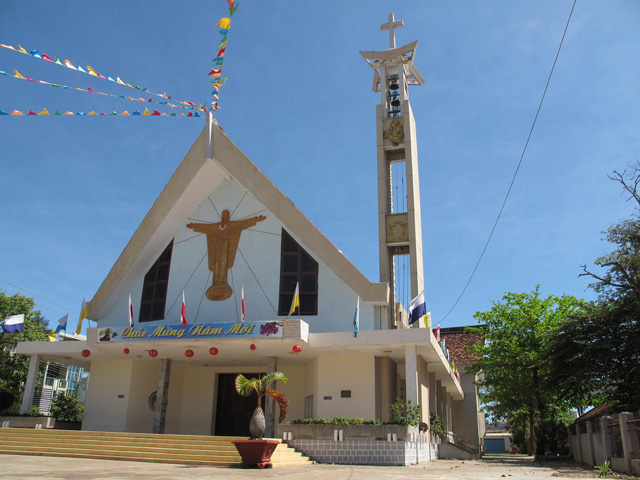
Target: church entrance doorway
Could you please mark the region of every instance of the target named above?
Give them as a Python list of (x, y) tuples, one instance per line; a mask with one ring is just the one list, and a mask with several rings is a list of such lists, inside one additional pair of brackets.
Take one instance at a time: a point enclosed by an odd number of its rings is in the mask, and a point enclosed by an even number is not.
[[(257, 403), (257, 398), (255, 393), (248, 397), (241, 396), (236, 392), (235, 385), (235, 379), (238, 374), (219, 374), (215, 429), (215, 436), (229, 436), (250, 437), (249, 428), (249, 423)], [(260, 375), (257, 373), (243, 374), (248, 378), (256, 378)], [(264, 398), (262, 402), (264, 410)]]

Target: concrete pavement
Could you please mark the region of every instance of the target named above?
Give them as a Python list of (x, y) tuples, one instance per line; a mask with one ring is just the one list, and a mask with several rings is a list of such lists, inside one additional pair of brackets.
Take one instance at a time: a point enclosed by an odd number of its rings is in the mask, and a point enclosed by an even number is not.
[(507, 456), (491, 457), (481, 460), (445, 460), (407, 467), (385, 467), (326, 465), (316, 465), (305, 467), (285, 467), (262, 470), (252, 470), (135, 462), (36, 456), (0, 455), (0, 480), (27, 479), (31, 480), (46, 479), (75, 480), (129, 480), (148, 479), (159, 480), (190, 479), (258, 479), (273, 478), (297, 480), (315, 480), (319, 479), (344, 480), (413, 479), (482, 480), (494, 479), (519, 480), (541, 479), (561, 476), (598, 477), (594, 471), (564, 463), (539, 464), (524, 456)]

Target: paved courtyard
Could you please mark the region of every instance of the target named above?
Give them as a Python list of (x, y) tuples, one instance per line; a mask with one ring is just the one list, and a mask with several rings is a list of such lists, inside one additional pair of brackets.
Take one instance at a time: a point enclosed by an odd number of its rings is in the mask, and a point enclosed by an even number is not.
[(378, 467), (331, 465), (314, 465), (306, 467), (285, 467), (263, 470), (252, 470), (131, 462), (35, 456), (0, 455), (0, 480), (20, 479), (103, 480), (138, 479), (230, 479), (275, 478), (297, 480), (319, 479), (342, 480), (413, 479), (481, 480), (486, 479), (528, 480), (558, 477), (597, 477), (595, 471), (564, 462), (535, 463), (529, 456), (503, 456), (489, 457), (482, 460), (445, 460), (407, 467)]

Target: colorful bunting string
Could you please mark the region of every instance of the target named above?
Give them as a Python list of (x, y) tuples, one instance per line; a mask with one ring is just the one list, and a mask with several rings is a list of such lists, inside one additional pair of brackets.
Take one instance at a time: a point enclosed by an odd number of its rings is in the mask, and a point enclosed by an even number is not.
[(44, 115), (58, 115), (67, 116), (71, 115), (82, 116), (108, 116), (119, 115), (130, 116), (128, 115), (137, 116), (159, 116), (182, 117), (201, 117), (200, 113), (196, 111), (195, 113), (189, 111), (186, 115), (183, 113), (178, 114), (174, 112), (170, 114), (164, 113), (160, 113), (157, 109), (152, 112), (145, 108), (144, 112), (136, 111), (130, 113), (126, 110), (120, 113), (114, 111), (110, 113), (90, 111), (91, 112), (75, 112), (67, 111), (63, 113), (57, 111), (53, 114), (51, 114), (45, 107), (41, 112), (37, 113), (30, 109), (27, 114), (15, 109), (10, 113), (0, 110), (0, 115), (35, 116)]
[(223, 64), (231, 21), (231, 17), (233, 16), (237, 9), (239, 2), (232, 0), (227, 0), (229, 7), (229, 18), (224, 17), (220, 19), (216, 26), (220, 28), (219, 32), (223, 36), (217, 48), (217, 52), (212, 61), (212, 68), (209, 73), (212, 90), (211, 94), (212, 98), (211, 108), (214, 112), (219, 109), (218, 102), (220, 88), (224, 85), (226, 78), (221, 77), (222, 66)]
[[(76, 67), (68, 60), (61, 61), (58, 57), (54, 55), (55, 60), (45, 53), (40, 54), (39, 50), (32, 50), (28, 52), (18, 44), (18, 48), (0, 43), (0, 47), (20, 53), (26, 54), (39, 59), (77, 71), (99, 78), (113, 82), (123, 86), (135, 89), (164, 99), (171, 100), (172, 96), (165, 93), (157, 93), (149, 91), (148, 89), (137, 85), (135, 86), (125, 82), (117, 75), (115, 79), (111, 76), (98, 73), (90, 66), (86, 65), (86, 70), (79, 65)], [(187, 106), (195, 106), (194, 102), (176, 100), (175, 102)], [(199, 109), (202, 111), (207, 111), (202, 104)]]
[(187, 102), (187, 106), (170, 103), (168, 100), (164, 101), (156, 101), (150, 98), (146, 99), (142, 97), (137, 98), (129, 97), (122, 95), (116, 95), (93, 90), (92, 88), (83, 89), (78, 87), (72, 87), (65, 85), (52, 83), (42, 80), (33, 79), (26, 75), (22, 75), (16, 70), (14, 70), (14, 76), (8, 73), (0, 70), (0, 75), (4, 75), (13, 78), (21, 79), (55, 87), (60, 88), (92, 93), (100, 95), (129, 100), (155, 104), (177, 108), (205, 111), (207, 109), (203, 106), (197, 106), (191, 102)]

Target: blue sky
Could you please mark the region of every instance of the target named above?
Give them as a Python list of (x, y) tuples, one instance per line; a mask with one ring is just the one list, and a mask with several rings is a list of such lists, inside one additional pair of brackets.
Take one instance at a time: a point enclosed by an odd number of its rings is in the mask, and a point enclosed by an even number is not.
[[(380, 95), (371, 91), (372, 72), (358, 51), (388, 49), (388, 33), (378, 30), (390, 11), (406, 23), (396, 34), (398, 46), (419, 40), (415, 63), (427, 82), (409, 90), (417, 125), (423, 218), (424, 259), (427, 305), (438, 324), (459, 296), (484, 246), (517, 165), (571, 9), (572, 1), (336, 1), (242, 0), (232, 22), (223, 70), (228, 82), (221, 90), (218, 120), (229, 136), (370, 280), (378, 281), (375, 110)], [(507, 291), (530, 292), (540, 283), (543, 295), (564, 293), (594, 299), (586, 278), (578, 278), (581, 268), (608, 250), (600, 232), (629, 215), (633, 209), (607, 175), (640, 157), (640, 1), (578, 1), (554, 75), (516, 182), (492, 241), (469, 288), (442, 326), (472, 324), (474, 312), (486, 310)], [(141, 117), (0, 117), (0, 203), (0, 287), (7, 293), (36, 294), (37, 306), (52, 323), (68, 311), (74, 325), (82, 298), (90, 299), (204, 125), (204, 119)], [(39, 50), (137, 85), (199, 103), (209, 100), (208, 73), (220, 36), (215, 24), (226, 12), (226, 1), (99, 1), (65, 2), (5, 0), (0, 3), (0, 43)], [(144, 108), (145, 104), (61, 89), (0, 75), (0, 110), (120, 111)], [(56, 83), (129, 95), (133, 90), (0, 48), (0, 69)]]

